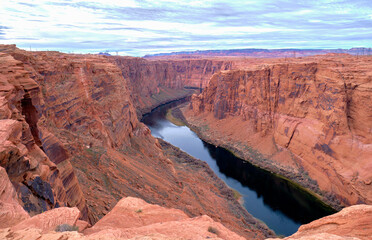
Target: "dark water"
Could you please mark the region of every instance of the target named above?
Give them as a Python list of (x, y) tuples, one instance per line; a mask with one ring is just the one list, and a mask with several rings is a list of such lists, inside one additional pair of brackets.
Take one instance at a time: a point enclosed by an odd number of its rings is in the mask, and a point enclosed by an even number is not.
[(250, 214), (266, 223), (268, 226), (278, 234), (287, 236), (295, 233), (300, 225), (333, 213), (334, 211), (326, 207), (318, 200), (306, 192), (298, 188), (289, 182), (255, 166), (234, 156), (229, 152), (222, 148), (216, 147), (203, 141), (193, 132), (186, 126), (177, 126), (168, 121), (165, 117), (167, 109), (174, 107), (182, 102), (174, 102), (158, 108), (143, 118), (143, 122), (151, 129), (153, 136), (161, 138), (186, 152), (194, 157), (202, 160), (208, 163), (211, 168), (227, 185), (236, 190), (242, 195), (244, 202), (244, 206)]

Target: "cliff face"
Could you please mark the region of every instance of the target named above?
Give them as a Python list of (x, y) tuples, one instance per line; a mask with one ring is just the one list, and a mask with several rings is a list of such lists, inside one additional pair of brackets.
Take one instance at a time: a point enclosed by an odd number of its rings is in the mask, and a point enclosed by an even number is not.
[[(233, 197), (233, 192), (203, 163), (153, 138), (148, 128), (137, 119), (137, 109), (148, 104), (145, 100), (140, 104), (133, 101), (146, 99), (145, 93), (153, 91), (157, 87), (150, 82), (158, 77), (146, 78), (147, 66), (142, 66), (141, 59), (128, 59), (128, 73), (124, 63), (117, 63), (117, 58), (94, 55), (72, 55), (55, 52), (26, 52), (11, 46), (1, 46), (0, 51), (6, 62), (12, 63), (15, 67), (4, 65), (0, 78), (23, 80), (27, 83), (17, 84), (12, 82), (5, 86), (16, 94), (4, 93), (3, 111), (12, 124), (3, 126), (8, 131), (4, 147), (10, 142), (17, 147), (20, 154), (11, 148), (4, 149), (0, 164), (6, 169), (11, 181), (21, 186), (16, 188), (19, 196), (23, 194), (21, 187), (26, 184), (28, 189), (37, 183), (34, 191), (30, 191), (31, 201), (22, 199), (24, 205), (35, 202), (33, 198), (41, 199), (50, 205), (49, 209), (58, 206), (75, 206), (81, 211), (82, 217), (93, 224), (106, 215), (121, 198), (127, 196), (139, 197), (150, 203), (181, 209), (191, 218), (205, 214), (220, 222), (230, 229), (246, 237), (255, 237), (261, 239), (274, 234), (247, 213)], [(156, 86), (173, 89), (176, 94), (179, 88), (167, 80)], [(30, 165), (32, 170), (28, 169), (13, 176), (13, 169)], [(135, 71), (133, 79), (122, 76)], [(37, 208), (38, 212), (45, 211), (41, 202)], [(38, 196), (38, 191), (51, 194)], [(27, 160), (30, 164), (21, 162), (16, 159)], [(54, 206), (48, 203), (53, 196)], [(38, 162), (30, 162), (34, 157)], [(147, 90), (140, 92), (147, 85)], [(30, 209), (25, 208), (28, 212), (33, 213)]]
[(208, 86), (200, 96), (193, 96), (191, 107), (193, 111), (186, 114), (191, 122), (198, 126), (205, 124), (211, 129), (209, 133), (216, 143), (232, 148), (242, 156), (260, 166), (285, 175), (313, 190), (328, 196), (328, 201), (338, 206), (362, 203), (372, 203), (372, 157), (372, 114), (372, 72), (368, 67), (372, 62), (372, 57), (327, 56), (308, 59), (302, 59), (292, 63), (265, 65), (246, 70), (226, 71), (214, 75)]
[(210, 78), (213, 74), (222, 70), (231, 69), (232, 65), (231, 61), (202, 59), (200, 60), (186, 60), (164, 61), (149, 61), (141, 58), (125, 57), (113, 57), (114, 60), (121, 70), (124, 78), (129, 80), (134, 104), (143, 112), (147, 112), (156, 105), (167, 102), (172, 98), (178, 98), (186, 95), (191, 92), (183, 88), (204, 88), (208, 83)]
[[(41, 117), (40, 107), (43, 103), (43, 99), (38, 84), (31, 78), (29, 73), (25, 68), (22, 62), (16, 60), (8, 54), (0, 53), (0, 57), (1, 103), (1, 116), (0, 125), (2, 134), (1, 139), (1, 151), (0, 166), (4, 167), (10, 179), (14, 184), (22, 203), (23, 208), (28, 211), (31, 215), (57, 207), (67, 205), (70, 201), (79, 206), (83, 214), (83, 218), (87, 217), (86, 212), (85, 200), (78, 185), (70, 163), (67, 159), (61, 159), (58, 163), (52, 156), (48, 154), (49, 145), (43, 145), (43, 138), (39, 136), (45, 135), (44, 128), (37, 125), (42, 121)], [(56, 166), (63, 161), (65, 167), (59, 168)], [(74, 194), (70, 195), (73, 187)], [(55, 156), (60, 156), (57, 152)]]

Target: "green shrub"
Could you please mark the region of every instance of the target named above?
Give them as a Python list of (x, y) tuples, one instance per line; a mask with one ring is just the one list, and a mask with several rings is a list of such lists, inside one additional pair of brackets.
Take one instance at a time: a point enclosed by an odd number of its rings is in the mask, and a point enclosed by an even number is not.
[(80, 229), (76, 226), (72, 226), (68, 224), (60, 224), (62, 225), (58, 225), (55, 229), (56, 232), (60, 232), (73, 231), (77, 231)]
[(211, 226), (209, 226), (208, 229), (208, 231), (214, 234), (218, 235), (219, 232), (218, 229), (215, 228)]

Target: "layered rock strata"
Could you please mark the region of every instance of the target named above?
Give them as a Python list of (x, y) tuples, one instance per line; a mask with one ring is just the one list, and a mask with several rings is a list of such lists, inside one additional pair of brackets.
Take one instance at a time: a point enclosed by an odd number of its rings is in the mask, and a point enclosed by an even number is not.
[[(64, 162), (64, 167), (57, 167), (57, 165), (67, 159), (60, 159), (57, 162), (52, 156), (61, 157), (61, 154), (55, 152), (53, 156), (47, 153), (50, 146), (43, 144), (43, 136), (45, 128), (38, 126), (42, 120), (41, 109), (43, 101), (39, 86), (30, 76), (30, 72), (26, 70), (22, 62), (16, 60), (9, 54), (0, 53), (0, 80), (1, 84), (0, 95), (1, 93), (0, 128), (1, 135), (0, 142), (0, 166), (6, 169), (7, 174), (12, 182), (21, 200), (23, 208), (32, 215), (57, 207), (66, 206), (70, 204), (78, 206), (83, 213), (83, 217), (87, 217), (87, 209), (85, 205), (85, 201), (69, 161)], [(59, 146), (55, 144), (55, 149)]]
[(372, 72), (369, 67), (372, 62), (372, 57), (356, 57), (343, 55), (339, 56), (323, 56), (294, 60), (290, 63), (280, 63), (268, 65), (252, 66), (248, 69), (242, 70), (224, 71), (213, 76), (207, 88), (199, 96), (193, 95), (191, 110), (184, 111), (190, 124), (207, 140), (230, 149), (240, 156), (263, 168), (283, 175), (322, 195), (325, 201), (338, 207), (362, 203), (372, 204), (372, 104)]
[(114, 60), (121, 70), (124, 78), (129, 80), (133, 101), (136, 107), (142, 114), (147, 112), (156, 106), (167, 102), (170, 100), (181, 98), (191, 94), (193, 89), (204, 88), (213, 74), (222, 70), (232, 69), (232, 61), (202, 59), (198, 60), (154, 61), (149, 61), (141, 58), (127, 57), (115, 57)]

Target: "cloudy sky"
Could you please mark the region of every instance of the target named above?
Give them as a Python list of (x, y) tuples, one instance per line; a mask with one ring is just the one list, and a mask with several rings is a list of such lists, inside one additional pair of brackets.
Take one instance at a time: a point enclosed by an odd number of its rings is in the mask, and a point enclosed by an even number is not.
[(39, 0), (0, 0), (0, 44), (17, 44), (20, 48), (36, 50), (54, 50), (79, 53), (107, 51), (124, 55), (140, 56), (151, 53), (191, 50), (253, 48), (332, 48), (372, 47), (372, 0), (289, 0), (193, 0), (189, 1), (169, 0), (55, 0), (48, 1)]

